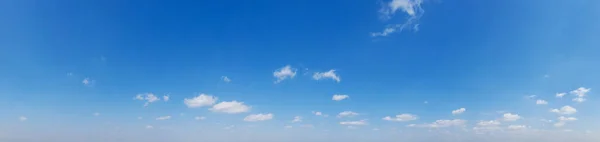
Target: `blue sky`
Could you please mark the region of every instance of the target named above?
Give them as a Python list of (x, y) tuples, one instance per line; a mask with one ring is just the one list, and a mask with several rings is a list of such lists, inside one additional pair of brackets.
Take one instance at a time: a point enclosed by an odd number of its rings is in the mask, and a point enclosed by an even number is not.
[(340, 0), (318, 1), (313, 0), (293, 1), (268, 0), (256, 1), (155, 1), (90, 0), (86, 1), (52, 0), (5, 0), (0, 3), (0, 107), (0, 141), (21, 142), (48, 141), (72, 142), (79, 141), (157, 141), (191, 142), (196, 141), (219, 142), (244, 141), (346, 141), (351, 142), (374, 141), (471, 141), (475, 142), (526, 141), (598, 141), (600, 113), (596, 110), (599, 106), (596, 88), (600, 88), (600, 39), (600, 1), (592, 0), (561, 1), (557, 0), (467, 0), (461, 1), (439, 0), (374, 0), (352, 1)]

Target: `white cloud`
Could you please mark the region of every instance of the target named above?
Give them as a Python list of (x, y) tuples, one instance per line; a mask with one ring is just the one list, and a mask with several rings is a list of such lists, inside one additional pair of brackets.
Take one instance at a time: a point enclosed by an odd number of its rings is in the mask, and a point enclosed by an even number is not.
[(560, 109), (553, 109), (550, 111), (558, 114), (561, 114), (568, 115), (576, 113), (577, 111), (576, 109), (572, 107), (567, 105), (568, 106), (564, 106)]
[(315, 80), (328, 79), (328, 78), (333, 80), (339, 83), (341, 80), (341, 79), (335, 72), (335, 70), (331, 69), (333, 70), (330, 70), (326, 72), (317, 72), (313, 74), (313, 79)]
[(160, 100), (159, 98), (152, 93), (146, 93), (144, 94), (140, 94), (136, 95), (135, 99), (138, 100), (146, 101), (144, 105), (144, 106), (148, 106), (149, 104)]
[(97, 112), (96, 112), (92, 114), (95, 116), (99, 116), (101, 114)]
[(297, 69), (293, 68), (289, 65), (287, 65), (281, 68), (276, 70), (273, 74), (274, 77), (278, 79), (274, 82), (277, 83), (278, 83), (286, 79), (290, 78), (290, 79), (295, 77)]
[(488, 121), (481, 121), (476, 124), (479, 126), (497, 126), (501, 124), (499, 121), (495, 120), (492, 120)]
[(360, 114), (355, 112), (349, 111), (342, 111), (344, 112), (340, 112), (338, 115), (338, 117), (341, 117), (339, 118), (344, 117), (350, 117), (359, 115)]
[(538, 99), (536, 102), (537, 105), (544, 105), (548, 104), (548, 102), (544, 100)]
[(338, 124), (345, 125), (367, 125), (367, 121), (365, 120), (361, 120), (357, 121), (343, 121)]
[(197, 116), (193, 119), (198, 120), (204, 120), (207, 118), (202, 116), (201, 116)]
[(221, 77), (223, 81), (227, 83), (231, 82), (231, 79), (226, 76), (223, 76)]
[(347, 95), (335, 94), (334, 96), (333, 94), (332, 100), (336, 101), (340, 101), (348, 98), (350, 97)]
[(252, 108), (243, 104), (245, 103), (242, 102), (232, 101), (228, 102), (221, 102), (213, 106), (210, 110), (214, 112), (230, 113), (231, 114), (247, 112)]
[(519, 114), (505, 113), (503, 116), (503, 120), (506, 121), (515, 121), (521, 119), (521, 116), (517, 115)]
[(424, 11), (421, 7), (423, 0), (392, 0), (391, 2), (385, 3), (379, 11), (380, 13), (380, 17), (385, 20), (391, 19), (395, 14), (398, 10), (402, 10), (408, 17), (408, 18), (404, 23), (400, 24), (396, 24), (390, 25), (381, 32), (371, 33), (371, 36), (375, 37), (380, 36), (386, 36), (397, 31), (401, 31), (408, 27), (412, 27), (414, 30), (418, 30), (418, 21), (424, 12)]
[(28, 118), (24, 116), (20, 116), (19, 119), (21, 121), (26, 121)]
[(322, 116), (327, 117), (327, 115), (322, 113), (322, 112), (317, 111), (313, 111), (312, 113), (317, 116)]
[(93, 85), (95, 82), (95, 80), (91, 80), (90, 78), (84, 78), (82, 82), (84, 85), (89, 86)]
[(246, 116), (243, 120), (246, 121), (250, 122), (261, 121), (271, 120), (273, 118), (273, 114), (271, 113), (267, 113), (269, 114), (255, 114)]
[(146, 127), (144, 128), (149, 129), (153, 129), (154, 127), (150, 125), (146, 125)]
[(194, 108), (206, 106), (210, 106), (214, 104), (218, 99), (217, 97), (212, 96), (204, 94), (201, 94), (193, 98), (187, 99), (189, 98), (185, 98), (184, 100), (184, 104), (189, 108)]
[(570, 92), (572, 94), (577, 96), (578, 97), (585, 97), (587, 93), (591, 91), (591, 90), (592, 89), (588, 88), (581, 87), (577, 89)]
[(565, 93), (556, 93), (556, 95), (554, 95), (558, 98), (561, 98), (565, 96), (567, 94)]
[(418, 119), (419, 118), (415, 115), (409, 114), (400, 114), (393, 117), (387, 116), (383, 118), (383, 120), (392, 121), (410, 121)]
[(574, 102), (578, 102), (580, 103), (586, 101), (586, 99), (584, 98), (588, 92), (592, 89), (588, 88), (581, 87), (575, 90), (569, 92), (577, 97), (573, 99)]
[(572, 101), (580, 103), (586, 101), (586, 99), (581, 97), (577, 97), (577, 98), (572, 99)]
[(520, 130), (525, 129), (528, 127), (524, 125), (509, 125), (508, 128), (510, 130)]
[(467, 110), (464, 108), (460, 108), (456, 110), (454, 110), (453, 109), (452, 114), (455, 115), (461, 114), (465, 112)]
[(170, 96), (169, 95), (165, 95), (164, 94), (163, 99), (165, 102), (169, 100), (170, 98)]
[(573, 117), (567, 117), (561, 116), (557, 119), (560, 121), (572, 121), (579, 120), (577, 118)]
[(436, 120), (435, 122), (428, 124), (417, 125), (415, 124), (408, 125), (408, 127), (417, 127), (434, 128), (450, 127), (453, 126), (464, 126), (466, 122), (466, 120), (458, 119), (455, 119), (451, 120)]
[(160, 116), (162, 117), (157, 117), (156, 120), (167, 120), (171, 118), (171, 116)]
[(293, 120), (290, 122), (294, 123), (298, 122), (302, 122), (302, 117), (298, 116), (295, 116)]

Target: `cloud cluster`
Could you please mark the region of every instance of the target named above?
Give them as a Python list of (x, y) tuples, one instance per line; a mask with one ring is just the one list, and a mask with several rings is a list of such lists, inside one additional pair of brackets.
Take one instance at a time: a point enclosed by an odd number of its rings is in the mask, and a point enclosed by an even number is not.
[(407, 28), (411, 28), (418, 31), (418, 21), (425, 11), (420, 7), (424, 0), (393, 0), (388, 2), (384, 2), (384, 3), (379, 11), (380, 13), (380, 17), (384, 20), (388, 20), (395, 16), (398, 11), (402, 11), (408, 18), (404, 23), (396, 24), (391, 24), (386, 27), (383, 31), (379, 32), (371, 33), (371, 36), (375, 37), (384, 36), (388, 36), (388, 35), (398, 31), (401, 31)]
[(139, 94), (135, 96), (137, 97), (133, 98), (137, 100), (145, 101), (144, 106), (148, 106), (149, 104), (160, 100), (160, 98), (159, 98), (152, 93), (147, 93), (143, 94)]

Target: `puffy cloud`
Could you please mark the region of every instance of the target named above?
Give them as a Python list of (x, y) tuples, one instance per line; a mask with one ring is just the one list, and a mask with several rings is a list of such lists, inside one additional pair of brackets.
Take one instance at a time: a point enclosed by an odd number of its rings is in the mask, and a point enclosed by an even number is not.
[(371, 36), (375, 37), (380, 36), (386, 36), (397, 31), (401, 31), (408, 27), (411, 27), (418, 31), (418, 21), (424, 12), (424, 11), (421, 7), (423, 0), (392, 0), (391, 2), (385, 3), (379, 11), (380, 13), (380, 17), (385, 20), (391, 19), (399, 9), (407, 15), (408, 15), (408, 19), (404, 23), (400, 24), (389, 25), (381, 32), (371, 33)]
[(506, 113), (504, 114), (503, 115), (503, 120), (506, 121), (515, 121), (521, 119), (521, 116), (517, 115), (519, 114)]
[(343, 111), (345, 112), (340, 112), (338, 115), (338, 117), (341, 117), (339, 118), (344, 117), (350, 117), (355, 116), (360, 114), (355, 112), (349, 111)]
[(293, 120), (290, 122), (294, 123), (298, 122), (302, 122), (302, 117), (298, 116), (295, 116)]
[(277, 80), (276, 79), (275, 83), (278, 83), (286, 79), (290, 78), (290, 79), (295, 77), (297, 69), (293, 68), (289, 65), (287, 65), (281, 68), (276, 70), (273, 74), (273, 75)]
[(269, 114), (255, 114), (246, 116), (243, 120), (245, 121), (252, 122), (260, 121), (271, 120), (273, 118), (273, 114), (271, 113), (267, 113)]
[(171, 116), (160, 116), (162, 117), (157, 117), (156, 120), (167, 120), (171, 118)]
[(410, 114), (400, 114), (393, 117), (387, 116), (383, 118), (383, 120), (392, 121), (410, 121), (418, 119), (418, 116)]
[(576, 113), (577, 111), (576, 109), (572, 107), (567, 105), (568, 106), (563, 106), (562, 108), (558, 109), (553, 109), (550, 111), (558, 114), (568, 115)]
[(149, 104), (160, 100), (159, 98), (152, 93), (147, 93), (143, 94), (140, 94), (136, 95), (135, 99), (137, 100), (141, 100), (146, 102), (145, 103), (144, 106), (148, 106)]
[(455, 119), (451, 120), (436, 120), (435, 122), (427, 124), (418, 125), (414, 124), (408, 125), (408, 127), (417, 127), (434, 128), (450, 127), (453, 126), (464, 126), (466, 122), (466, 120), (458, 119)]
[(193, 119), (198, 120), (204, 120), (207, 118), (202, 116), (201, 116), (197, 116)]
[(189, 99), (187, 98), (184, 99), (184, 104), (189, 108), (194, 108), (206, 106), (210, 106), (214, 104), (219, 99), (216, 97), (204, 94), (201, 94), (197, 96)]
[(460, 108), (456, 110), (454, 110), (453, 109), (452, 114), (455, 115), (461, 114), (465, 112), (467, 110), (464, 108)]
[(214, 112), (230, 113), (231, 114), (247, 112), (252, 108), (243, 104), (245, 103), (242, 102), (232, 101), (228, 102), (221, 102), (213, 106), (210, 110)]
[(338, 124), (345, 125), (367, 125), (367, 121), (365, 120), (361, 120), (357, 121), (343, 121)]
[(523, 125), (509, 125), (508, 128), (510, 130), (522, 130), (527, 128), (527, 126)]
[(223, 76), (221, 77), (223, 81), (227, 83), (231, 82), (231, 79), (226, 76)]
[(28, 118), (24, 116), (20, 116), (19, 119), (21, 121), (26, 121)]
[(335, 70), (331, 69), (333, 70), (330, 70), (326, 72), (317, 72), (313, 74), (313, 79), (315, 80), (328, 79), (328, 78), (333, 80), (339, 83), (341, 80), (341, 79), (335, 72)]
[(538, 99), (536, 102), (537, 105), (544, 105), (548, 104), (548, 102), (544, 100)]
[(558, 98), (561, 98), (565, 96), (567, 94), (565, 93), (556, 93), (556, 95), (554, 95)]
[(333, 94), (332, 100), (336, 101), (340, 101), (348, 98), (350, 97), (347, 95), (335, 94), (334, 96)]

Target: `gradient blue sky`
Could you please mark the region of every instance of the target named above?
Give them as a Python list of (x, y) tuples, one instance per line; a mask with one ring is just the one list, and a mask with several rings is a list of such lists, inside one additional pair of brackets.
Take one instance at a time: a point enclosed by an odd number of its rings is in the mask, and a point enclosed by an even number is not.
[[(305, 0), (293, 1), (271, 0), (187, 1), (129, 0), (2, 0), (0, 6), (0, 141), (12, 142), (141, 141), (172, 142), (307, 141), (323, 142), (334, 141), (360, 142), (423, 141), (470, 141), (474, 142), (527, 141), (599, 141), (600, 124), (599, 99), (596, 92), (600, 85), (600, 1), (594, 0), (360, 0)], [(223, 105), (237, 111), (228, 113), (214, 109), (219, 102), (241, 101), (249, 110)], [(198, 100), (199, 108), (183, 102), (201, 94), (217, 97), (217, 101)], [(146, 100), (137, 100), (135, 95), (151, 93), (159, 99), (145, 105)], [(279, 81), (275, 74), (287, 65), (291, 69), (286, 79)], [(388, 121), (383, 117), (404, 114), (403, 121)], [(338, 117), (343, 111), (353, 111), (357, 116)], [(335, 94), (350, 96), (338, 101), (332, 99)], [(272, 118), (250, 117), (257, 114), (271, 114)], [(578, 97), (573, 91), (579, 88), (586, 94)], [(318, 79), (315, 74), (323, 73), (336, 70)], [(291, 122), (297, 116), (302, 118), (300, 122)], [(567, 93), (561, 99), (556, 93)], [(168, 120), (156, 120), (169, 115)]]

